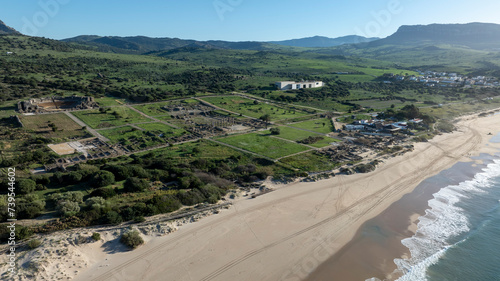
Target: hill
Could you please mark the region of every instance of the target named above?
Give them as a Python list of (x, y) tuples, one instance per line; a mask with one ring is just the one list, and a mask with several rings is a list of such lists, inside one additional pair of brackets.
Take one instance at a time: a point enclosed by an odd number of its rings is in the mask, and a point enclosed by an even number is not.
[(167, 51), (179, 48), (203, 47), (204, 48), (233, 49), (240, 50), (244, 49), (249, 50), (261, 50), (272, 49), (278, 47), (268, 43), (262, 42), (252, 42), (248, 41), (244, 42), (234, 42), (213, 40), (209, 41), (199, 41), (186, 39), (172, 38), (154, 38), (142, 36), (125, 37), (113, 36), (82, 35), (72, 38), (64, 39), (62, 41), (82, 44), (93, 47), (100, 51), (110, 51), (120, 53), (130, 53), (141, 54), (162, 51)]
[(483, 50), (500, 50), (500, 25), (488, 23), (469, 23), (467, 24), (435, 24), (427, 25), (401, 26), (397, 32), (386, 38), (368, 43), (366, 46), (370, 47), (386, 45), (413, 45), (436, 44), (446, 44), (464, 46), (472, 49)]
[(9, 35), (7, 34), (15, 35), (15, 34), (19, 35), (20, 33), (14, 29), (8, 26), (2, 21), (0, 19), (0, 35)]
[(368, 38), (360, 36), (354, 35), (350, 35), (336, 38), (330, 38), (322, 36), (317, 36), (305, 38), (288, 40), (280, 41), (271, 41), (267, 43), (270, 43), (287, 46), (302, 47), (330, 47), (342, 45), (347, 44), (351, 44), (364, 43), (374, 41), (381, 38)]

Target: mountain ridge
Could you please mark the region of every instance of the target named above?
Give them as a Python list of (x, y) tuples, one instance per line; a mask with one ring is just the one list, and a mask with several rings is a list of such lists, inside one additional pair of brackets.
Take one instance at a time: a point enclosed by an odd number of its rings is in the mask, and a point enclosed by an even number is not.
[(17, 35), (21, 35), (21, 33), (16, 30), (15, 29), (11, 27), (6, 25), (3, 21), (0, 20), (0, 35), (10, 35), (8, 34)]
[(281, 45), (299, 47), (310, 47), (315, 48), (332, 47), (346, 44), (350, 44), (365, 43), (381, 39), (377, 37), (369, 38), (365, 37), (356, 35), (349, 35), (340, 37), (332, 38), (317, 35), (317, 36), (295, 39), (286, 40), (278, 41), (267, 41), (270, 43)]

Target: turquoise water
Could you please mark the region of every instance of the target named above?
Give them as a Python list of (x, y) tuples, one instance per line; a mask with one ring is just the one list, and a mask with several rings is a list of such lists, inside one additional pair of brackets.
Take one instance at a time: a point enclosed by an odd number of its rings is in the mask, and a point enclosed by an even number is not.
[(406, 274), (397, 281), (418, 281), (422, 280), (437, 281), (491, 281), (500, 280), (500, 159), (496, 157), (489, 160), (488, 164), (478, 171), (473, 177), (458, 184), (446, 186), (434, 195), (434, 199), (430, 200), (426, 214), (420, 218), (417, 233), (412, 237), (402, 241), (403, 245), (409, 248), (412, 258), (407, 260), (397, 259), (395, 261), (401, 271)]

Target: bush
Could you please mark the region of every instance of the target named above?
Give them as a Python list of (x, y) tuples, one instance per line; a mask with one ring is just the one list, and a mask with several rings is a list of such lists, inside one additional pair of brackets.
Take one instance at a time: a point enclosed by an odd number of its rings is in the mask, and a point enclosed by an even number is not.
[(27, 194), (31, 193), (35, 191), (36, 183), (36, 182), (30, 179), (24, 179), (22, 178), (17, 180), (17, 186), (16, 190), (17, 190), (19, 194)]
[(21, 240), (28, 238), (33, 235), (33, 230), (30, 229), (30, 228), (23, 226), (16, 226), (15, 230), (16, 238), (16, 239)]
[(280, 133), (280, 129), (276, 127), (275, 128), (271, 128), (270, 131), (272, 135), (279, 135)]
[(169, 195), (157, 195), (152, 198), (150, 202), (152, 206), (156, 207), (157, 208), (157, 212), (162, 213), (167, 213), (172, 212), (179, 209), (181, 207), (181, 203), (179, 201), (176, 197)]
[(105, 199), (107, 199), (116, 196), (116, 194), (115, 190), (111, 187), (102, 187), (96, 189), (91, 192), (90, 196), (95, 197), (101, 197)]
[(114, 174), (108, 171), (100, 171), (96, 173), (95, 173), (93, 177), (92, 178), (92, 185), (96, 187), (102, 187), (110, 185), (114, 183), (115, 182), (115, 178)]
[(83, 176), (81, 173), (74, 171), (72, 171), (64, 176), (64, 179), (67, 183), (72, 184), (78, 183), (81, 181), (82, 181)]
[(101, 238), (100, 233), (94, 232), (91, 237), (94, 241), (99, 241)]
[(186, 191), (188, 192), (182, 191), (178, 193), (178, 197), (182, 204), (188, 206), (196, 205), (205, 201), (205, 198), (201, 192), (197, 189), (192, 189), (194, 190)]
[(146, 220), (144, 216), (137, 216), (135, 217), (134, 218), (134, 222), (138, 223), (145, 222)]
[(105, 218), (106, 223), (110, 224), (117, 225), (123, 222), (123, 219), (120, 214), (115, 211), (108, 211), (110, 212), (106, 213)]
[(56, 193), (51, 195), (50, 198), (55, 201), (69, 201), (78, 203), (82, 203), (83, 201), (83, 193), (79, 191), (69, 191), (71, 192), (60, 193)]
[(41, 245), (41, 241), (37, 239), (33, 239), (28, 242), (28, 246), (30, 249), (34, 249), (40, 246)]
[(120, 242), (133, 249), (134, 249), (143, 244), (144, 242), (138, 231), (134, 230), (135, 231), (130, 231), (122, 235), (120, 239)]
[(23, 198), (23, 199), (19, 200), (17, 204), (17, 210), (18, 218), (21, 219), (31, 219), (41, 215), (44, 210), (45, 206), (45, 201), (43, 200), (38, 200), (40, 199), (29, 201)]
[(67, 217), (76, 215), (80, 210), (80, 208), (79, 203), (66, 200), (62, 200), (57, 203), (57, 208), (56, 208), (63, 216)]
[(132, 176), (133, 175), (131, 170), (129, 167), (121, 165), (108, 165), (103, 168), (103, 169), (111, 172), (115, 175), (115, 179), (118, 181), (121, 181), (126, 179)]
[(149, 187), (149, 183), (146, 180), (137, 178), (138, 177), (131, 177), (126, 180), (124, 184), (124, 190), (127, 192), (141, 192), (145, 190)]

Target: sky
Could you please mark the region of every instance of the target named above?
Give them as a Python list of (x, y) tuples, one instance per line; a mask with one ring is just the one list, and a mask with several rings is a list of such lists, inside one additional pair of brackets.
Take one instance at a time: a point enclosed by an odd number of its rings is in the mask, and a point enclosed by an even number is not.
[(320, 0), (299, 1), (295, 0), (159, 0), (84, 0), (3, 0), (0, 10), (0, 20), (24, 34), (55, 39), (71, 38), (80, 35), (125, 36), (174, 37), (184, 39), (242, 41), (273, 41), (309, 37), (318, 35), (332, 38), (349, 35), (359, 35), (367, 37), (386, 37), (395, 32), (402, 25), (441, 23), (458, 23), (479, 22), (500, 23), (500, 1), (494, 0), (460, 1), (452, 0), (360, 0), (356, 1)]

